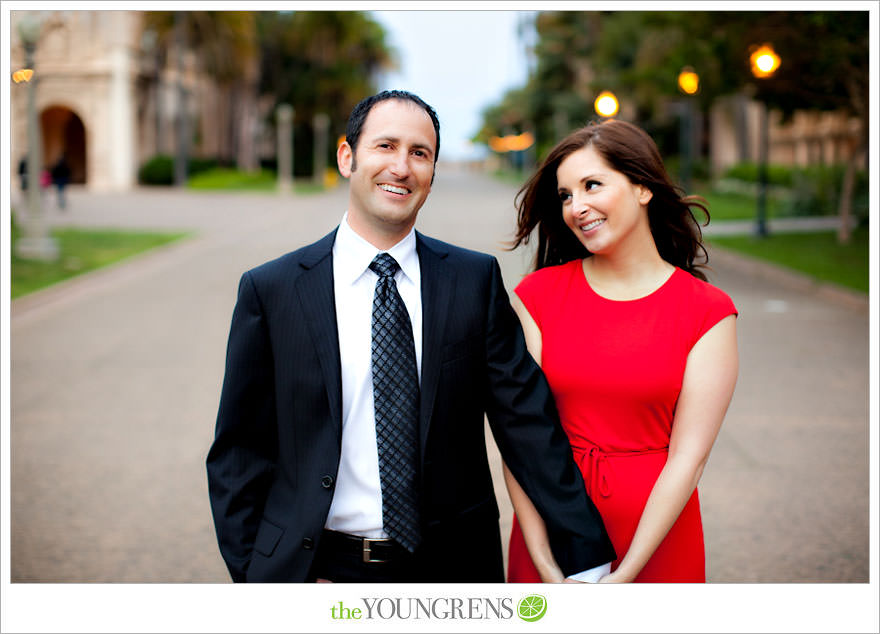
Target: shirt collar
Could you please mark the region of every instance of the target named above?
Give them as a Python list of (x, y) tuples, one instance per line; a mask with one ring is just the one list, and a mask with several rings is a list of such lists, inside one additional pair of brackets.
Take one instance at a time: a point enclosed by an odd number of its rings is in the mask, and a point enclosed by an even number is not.
[(369, 265), (378, 253), (385, 252), (392, 256), (398, 263), (403, 274), (413, 282), (417, 279), (419, 266), (416, 248), (416, 241), (414, 228), (399, 242), (386, 251), (379, 250), (356, 233), (348, 223), (348, 215), (346, 211), (337, 231), (336, 239), (333, 248), (333, 256), (338, 268), (341, 281), (351, 285), (358, 280), (368, 269)]

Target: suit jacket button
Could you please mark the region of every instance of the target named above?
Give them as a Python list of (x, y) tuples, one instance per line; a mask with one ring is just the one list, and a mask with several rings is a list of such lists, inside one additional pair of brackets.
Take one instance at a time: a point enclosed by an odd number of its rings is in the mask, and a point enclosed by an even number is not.
[(321, 481), (322, 487), (326, 489), (330, 489), (332, 487), (333, 483), (333, 477), (329, 475), (325, 475), (322, 479)]
[(313, 540), (307, 537), (302, 540), (302, 545), (303, 549), (307, 550), (311, 550), (313, 547)]

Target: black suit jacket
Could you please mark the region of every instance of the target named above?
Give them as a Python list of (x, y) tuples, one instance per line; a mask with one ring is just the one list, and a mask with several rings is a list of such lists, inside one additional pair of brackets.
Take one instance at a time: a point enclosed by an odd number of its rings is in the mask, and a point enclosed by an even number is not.
[[(484, 412), (504, 459), (545, 519), (555, 555), (566, 575), (614, 560), (614, 552), (598, 513), (587, 496), (545, 378), (526, 350), (522, 331), (505, 292), (497, 262), (491, 257), (416, 234), (423, 302), (423, 340), (420, 417), (423, 541), (417, 553), (427, 581), (504, 581), (497, 506), (485, 447)], [(319, 241), (243, 274), (229, 334), (226, 369), (214, 439), (207, 461), (210, 497), (220, 549), (234, 581), (305, 581), (331, 504), (340, 455), (342, 426), (340, 361), (332, 272), (333, 232)]]

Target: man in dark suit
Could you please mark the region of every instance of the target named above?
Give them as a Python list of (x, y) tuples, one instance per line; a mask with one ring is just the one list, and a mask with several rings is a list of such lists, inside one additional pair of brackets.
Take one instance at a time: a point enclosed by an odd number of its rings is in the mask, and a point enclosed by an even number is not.
[(341, 174), (350, 180), (349, 207), (338, 228), (319, 241), (243, 274), (229, 336), (226, 369), (214, 440), (207, 461), (211, 502), (220, 549), (234, 581), (500, 582), (504, 579), (498, 514), (484, 441), (484, 413), (507, 465), (544, 518), (555, 557), (566, 575), (605, 569), (615, 555), (598, 513), (587, 496), (545, 379), (527, 351), (518, 321), (510, 306), (495, 258), (425, 237), (413, 230), (417, 215), (430, 191), (439, 148), (439, 122), (432, 108), (410, 92), (388, 91), (363, 100), (353, 111), (337, 158)]

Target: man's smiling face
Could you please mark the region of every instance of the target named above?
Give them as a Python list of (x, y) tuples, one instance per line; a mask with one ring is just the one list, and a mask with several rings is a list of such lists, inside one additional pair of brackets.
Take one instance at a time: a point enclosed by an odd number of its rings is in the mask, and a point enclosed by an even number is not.
[(436, 135), (430, 116), (415, 103), (396, 99), (389, 99), (375, 104), (367, 115), (355, 152), (346, 142), (341, 145), (337, 154), (339, 169), (343, 176), (350, 179), (348, 221), (352, 228), (369, 242), (382, 249), (390, 248), (406, 235), (414, 224), (418, 213), (431, 190), (436, 148)]

